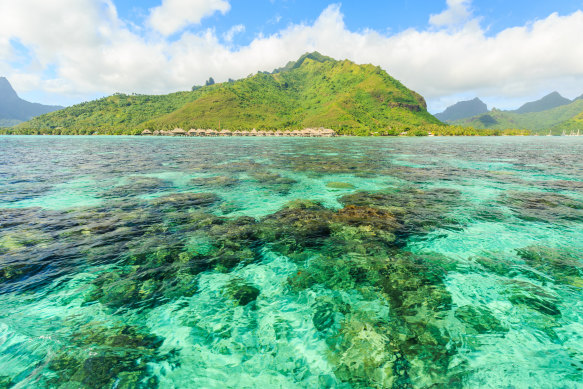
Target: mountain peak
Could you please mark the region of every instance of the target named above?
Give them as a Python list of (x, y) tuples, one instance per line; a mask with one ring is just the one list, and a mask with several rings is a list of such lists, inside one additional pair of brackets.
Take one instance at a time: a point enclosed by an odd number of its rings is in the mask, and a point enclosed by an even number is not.
[(8, 100), (11, 100), (18, 99), (18, 96), (16, 92), (11, 85), (7, 78), (3, 77), (0, 77), (0, 102), (4, 102)]
[(518, 113), (522, 113), (539, 112), (554, 108), (571, 103), (571, 100), (563, 97), (557, 92), (555, 91), (550, 93), (538, 100), (531, 102), (526, 103), (519, 108), (512, 112)]
[(466, 118), (482, 114), (488, 112), (487, 105), (476, 96), (473, 100), (461, 101), (447, 108), (444, 112), (433, 115), (442, 121), (452, 121)]
[(323, 55), (316, 51), (312, 52), (306, 53), (301, 56), (297, 61), (291, 61), (287, 63), (284, 67), (278, 68), (272, 72), (273, 74), (291, 70), (298, 68), (308, 59), (321, 63), (330, 61), (337, 62), (336, 60), (330, 57)]
[(28, 120), (35, 116), (36, 116), (63, 108), (59, 106), (49, 106), (36, 103), (31, 103), (20, 98), (6, 77), (0, 77), (0, 126), (11, 126), (23, 121)]

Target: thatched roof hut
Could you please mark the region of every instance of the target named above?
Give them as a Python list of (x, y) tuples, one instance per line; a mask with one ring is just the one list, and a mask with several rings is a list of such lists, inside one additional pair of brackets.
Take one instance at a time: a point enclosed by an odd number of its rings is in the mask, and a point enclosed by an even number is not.
[(284, 135), (283, 132), (279, 131), (276, 131), (275, 134), (275, 136), (282, 136)]
[(142, 131), (141, 134), (142, 135), (152, 135), (152, 132), (150, 130), (146, 129)]
[(257, 136), (266, 136), (266, 132), (261, 130), (257, 132)]
[(239, 130), (235, 130), (233, 133), (233, 135), (237, 136), (241, 136), (242, 134), (243, 133)]
[(207, 129), (206, 131), (206, 135), (209, 136), (218, 136), (219, 132), (213, 129)]
[(219, 134), (222, 136), (232, 136), (232, 135), (231, 131), (227, 129), (222, 129), (224, 130), (221, 130)]
[(291, 131), (289, 130), (287, 130), (283, 132), (283, 135), (286, 136), (291, 136)]
[(156, 130), (153, 132), (153, 135), (160, 135), (160, 131)]
[(301, 136), (301, 132), (298, 130), (294, 130), (291, 132), (291, 136)]
[(250, 136), (257, 136), (258, 133), (256, 129), (254, 127), (250, 133), (249, 132)]
[(194, 136), (198, 135), (196, 133), (197, 130), (193, 128), (192, 128), (188, 130), (188, 135), (190, 136)]
[(335, 131), (331, 129), (327, 129), (325, 128), (320, 130), (320, 136), (328, 137), (332, 137), (337, 135)]
[(241, 130), (241, 135), (244, 136), (249, 136), (250, 134), (250, 132), (245, 130), (243, 130), (242, 132)]
[(180, 128), (174, 128), (170, 133), (175, 136), (183, 136), (187, 134), (188, 133), (184, 130)]

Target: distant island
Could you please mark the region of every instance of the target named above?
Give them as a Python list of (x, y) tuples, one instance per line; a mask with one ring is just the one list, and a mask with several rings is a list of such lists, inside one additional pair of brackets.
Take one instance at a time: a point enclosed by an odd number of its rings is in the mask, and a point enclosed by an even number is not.
[(179, 129), (186, 131), (202, 129), (219, 132), (223, 130), (247, 132), (299, 132), (308, 129), (328, 129), (339, 135), (377, 136), (414, 135), (525, 135), (528, 131), (476, 129), (443, 123), (428, 112), (425, 98), (409, 89), (378, 66), (356, 64), (348, 60), (337, 60), (314, 52), (302, 55), (299, 59), (271, 72), (260, 72), (240, 80), (216, 83), (211, 78), (206, 86), (194, 86), (191, 91), (160, 95), (117, 94), (97, 100), (76, 105), (39, 116), (13, 127), (0, 130), (4, 134), (119, 134), (138, 135), (144, 133), (167, 133)]
[(568, 135), (583, 132), (583, 95), (571, 100), (562, 96), (557, 92), (553, 92), (538, 100), (525, 103), (516, 110), (502, 110), (494, 108), (488, 110), (485, 104), (478, 98), (468, 101), (459, 102), (449, 107), (444, 112), (434, 115), (439, 119), (449, 124), (480, 129), (500, 130), (510, 128), (527, 130), (533, 134), (544, 135)]
[(0, 127), (7, 126), (12, 126), (31, 119), (36, 116), (62, 109), (64, 108), (61, 106), (53, 106), (36, 103), (32, 103), (22, 99), (19, 97), (6, 77), (0, 77)]

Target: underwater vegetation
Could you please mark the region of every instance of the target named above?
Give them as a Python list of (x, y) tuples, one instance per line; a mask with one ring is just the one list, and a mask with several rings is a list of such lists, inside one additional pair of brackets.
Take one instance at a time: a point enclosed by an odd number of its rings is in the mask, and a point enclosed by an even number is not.
[[(500, 156), (519, 148), (503, 144), (495, 151), (475, 152), (476, 145), (467, 139), (463, 151), (444, 145), (424, 143), (400, 145), (399, 164), (387, 152), (387, 145), (374, 139), (353, 143), (353, 156), (343, 155), (337, 143), (272, 144), (264, 140), (266, 148), (242, 140), (236, 152), (226, 147), (222, 161), (209, 143), (192, 152), (183, 148), (148, 161), (141, 155), (153, 155), (149, 147), (134, 156), (134, 165), (108, 163), (109, 154), (82, 162), (89, 178), (64, 185), (65, 172), (56, 172), (39, 185), (39, 192), (21, 196), (10, 179), (0, 214), (0, 388), (325, 387), (333, 388), (528, 387), (547, 379), (551, 386), (578, 387), (583, 381), (583, 309), (580, 303), (583, 292), (583, 208), (575, 173), (572, 180), (550, 156), (547, 164), (499, 161)], [(72, 205), (61, 206), (59, 195)], [(162, 140), (162, 149), (175, 141)], [(407, 166), (414, 159), (419, 166)]]

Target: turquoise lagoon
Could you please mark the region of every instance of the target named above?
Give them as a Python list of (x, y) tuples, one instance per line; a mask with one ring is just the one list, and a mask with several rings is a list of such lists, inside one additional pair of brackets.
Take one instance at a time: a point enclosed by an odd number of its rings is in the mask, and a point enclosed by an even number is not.
[(583, 387), (583, 139), (570, 137), (261, 139), (255, 138), (17, 137), (0, 137), (0, 388), (270, 388)]

